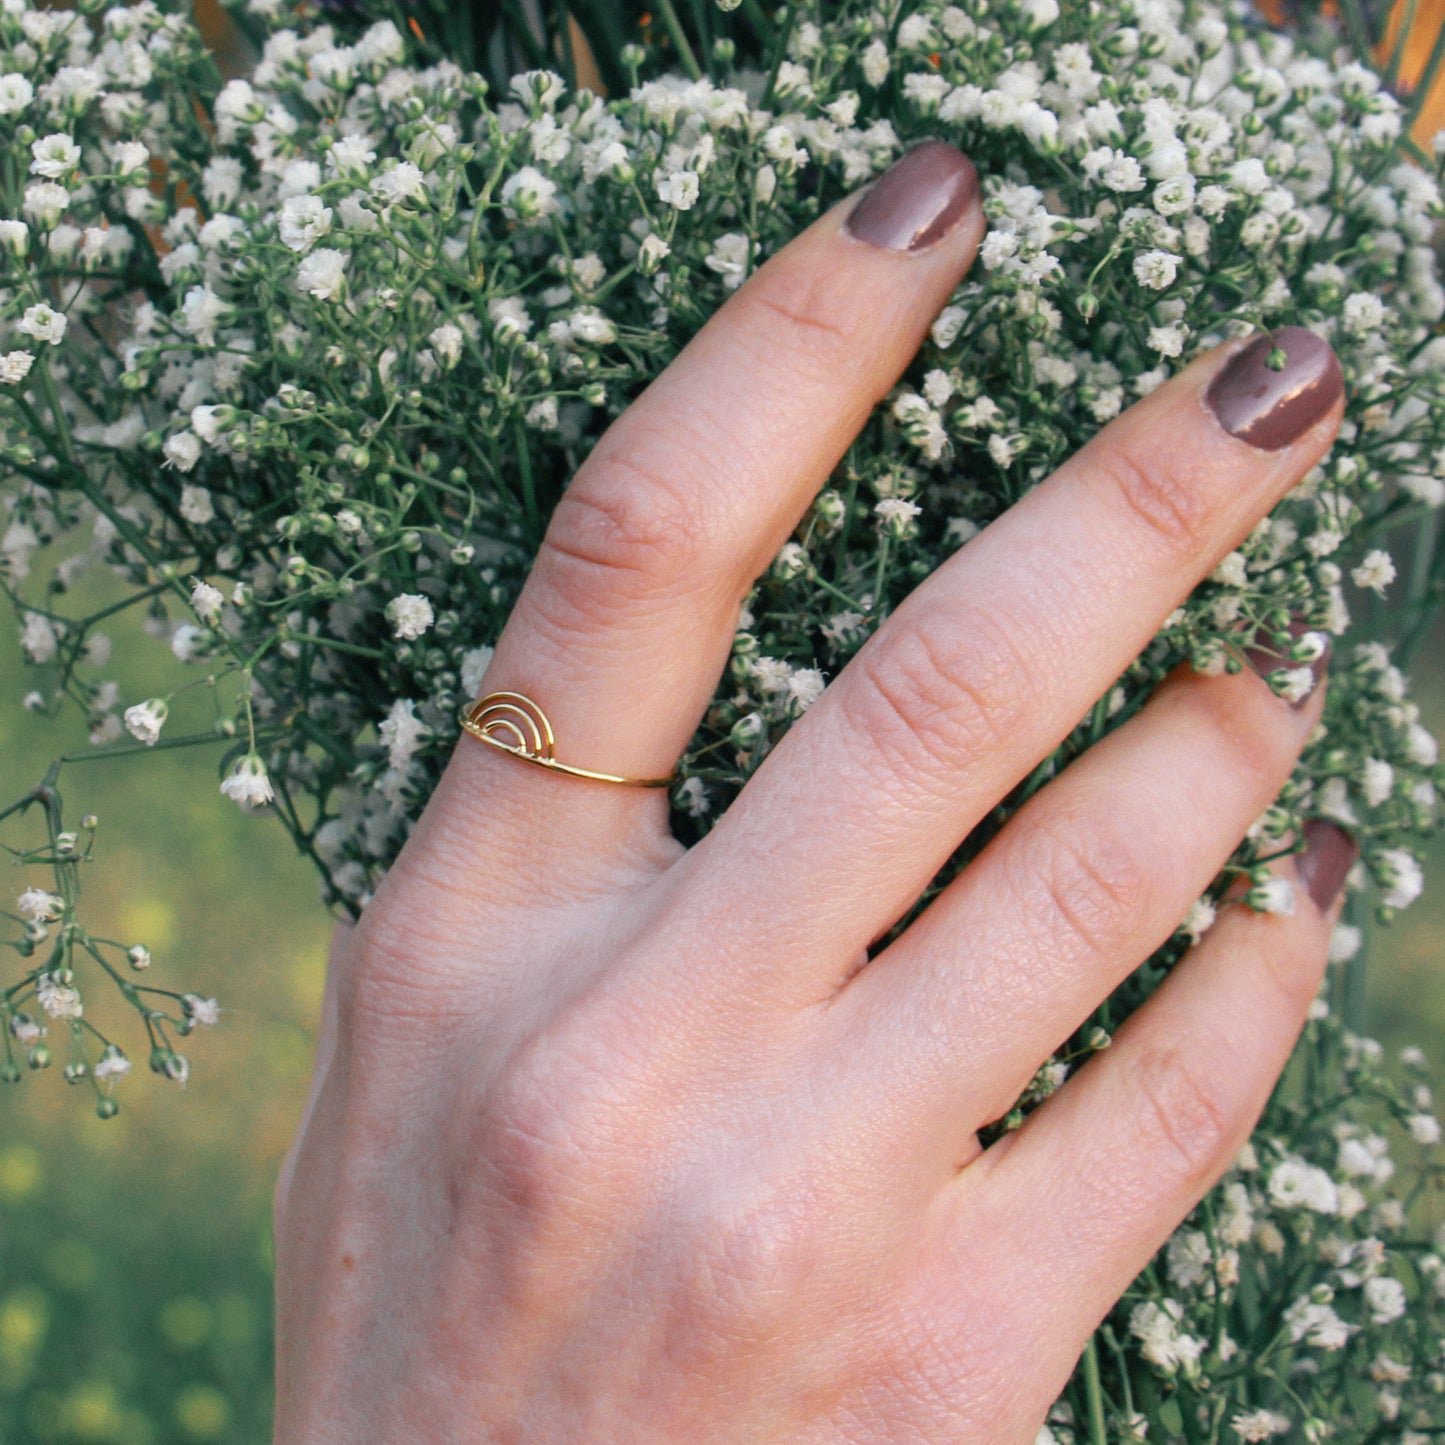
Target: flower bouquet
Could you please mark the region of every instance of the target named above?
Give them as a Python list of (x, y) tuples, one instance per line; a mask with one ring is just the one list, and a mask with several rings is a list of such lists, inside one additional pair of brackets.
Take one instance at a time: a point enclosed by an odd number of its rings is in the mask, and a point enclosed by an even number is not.
[[(57, 10), (3, 0), (0, 21), (0, 587), (13, 604), (30, 675), (16, 693), (92, 756), (201, 745), (216, 751), (220, 793), (276, 820), (315, 868), (326, 905), (359, 915), (433, 788), (559, 495), (594, 441), (746, 276), (822, 210), (930, 135), (965, 148), (983, 174), (989, 237), (907, 376), (876, 413), (742, 609), (730, 665), (672, 792), (678, 836), (700, 838), (776, 742), (910, 589), (1122, 410), (1203, 349), (1258, 328), (1305, 325), (1331, 340), (1348, 380), (1339, 445), (1195, 593), (1068, 738), (960, 849), (939, 887), (1053, 774), (1135, 712), (1171, 668), (1236, 669), (1242, 632), (1273, 646), (1272, 688), (1299, 697), (1326, 645), (1335, 649), (1326, 716), (1293, 778), (1168, 944), (1046, 1062), (997, 1131), (1013, 1129), (1162, 979), (1233, 889), (1264, 911), (1293, 905), (1266, 867), (1311, 816), (1346, 825), (1363, 847), (1328, 989), (1250, 1146), (1098, 1332), (1040, 1441), (1428, 1441), (1445, 1433), (1445, 1245), (1419, 1237), (1410, 1206), (1442, 1177), (1422, 1055), (1394, 1074), (1333, 1008), (1368, 906), (1388, 916), (1421, 892), (1417, 842), (1432, 826), (1444, 775), (1401, 671), (1425, 635), (1441, 590), (1440, 515), (1445, 502), (1445, 300), (1431, 239), (1442, 210), (1439, 161), (1409, 138), (1411, 114), (1359, 48), (1365, 17), (1278, 33), (1246, 6), (1209, 0), (866, 0), (550, 6), (534, 25), (520, 7), (250, 2), (235, 11), (256, 52), (245, 77), (226, 81), (192, 20), (155, 3)], [(145, 939), (110, 940), (84, 920), (80, 884), (101, 853), (95, 818), (70, 815), (68, 755), (0, 812), (24, 872), (0, 994), (6, 1081), (53, 1062), (110, 1117), (138, 1038), (158, 1075), (186, 1079), (182, 1038), (217, 1019), (216, 1000), (153, 983)], [(172, 660), (173, 687), (147, 698), (108, 671), (107, 620), (130, 608)]]

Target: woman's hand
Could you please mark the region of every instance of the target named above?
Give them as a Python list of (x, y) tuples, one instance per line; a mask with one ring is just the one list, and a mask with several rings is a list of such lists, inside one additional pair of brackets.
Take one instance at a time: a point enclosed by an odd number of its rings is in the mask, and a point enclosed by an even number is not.
[[(1296, 330), (1275, 337), (1288, 363), (1269, 369), (1270, 341), (1234, 342), (1202, 358), (1125, 414), (917, 589), (786, 736), (705, 842), (685, 853), (669, 835), (666, 794), (558, 776), (465, 738), (413, 838), (355, 931), (337, 940), (313, 1093), (277, 1192), (279, 1442), (678, 1443), (1031, 1442), (1097, 1321), (1240, 1148), (1288, 1054), (1319, 980), (1351, 845), (1335, 828), (1310, 825), (1292, 916), (1231, 908), (1104, 1052), (1013, 1133), (983, 1152), (976, 1131), (1005, 1112), (1045, 1056), (1170, 933), (1280, 787), (1320, 713), (1320, 689), (1293, 707), (1253, 674), (1173, 677), (1141, 712), (1041, 791), (905, 933), (865, 967), (866, 949), (908, 909), (968, 831), (1075, 726), (1185, 596), (1327, 449), (1342, 411), (1339, 365), (1324, 344)], [(713, 694), (747, 589), (785, 540), (972, 260), (984, 229), (973, 167), (947, 145), (927, 143), (768, 261), (606, 436), (565, 494), (482, 689), (523, 691), (547, 709), (561, 761), (641, 778), (668, 772)]]

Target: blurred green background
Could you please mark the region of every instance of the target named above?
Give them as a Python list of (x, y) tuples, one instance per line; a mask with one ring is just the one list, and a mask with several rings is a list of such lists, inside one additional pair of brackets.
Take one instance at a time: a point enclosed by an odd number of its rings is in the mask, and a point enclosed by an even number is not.
[[(99, 818), (95, 863), (84, 871), (83, 916), (97, 934), (149, 944), (155, 958), (145, 982), (219, 997), (222, 1022), (183, 1041), (193, 1072), (184, 1088), (150, 1074), (140, 1021), (109, 987), (95, 987), (86, 999), (137, 1065), (116, 1091), (122, 1112), (108, 1123), (95, 1117), (90, 1087), (66, 1087), (61, 1031), (54, 1066), (0, 1092), (0, 1445), (57, 1441), (149, 1445), (175, 1441), (261, 1442), (271, 1439), (270, 1206), (273, 1178), (304, 1098), (330, 925), (311, 877), (273, 817), (244, 815), (218, 792), (216, 746), (70, 766), (60, 777), (69, 826), (89, 811)], [(73, 708), (62, 721), (27, 715), (16, 704), (29, 685), (6, 613), (0, 632), (0, 796), (7, 803), (38, 781), (55, 754), (87, 747), (84, 727)], [(129, 703), (174, 688), (184, 675), (164, 644), (141, 634), (137, 618), (112, 628), (117, 652), (102, 674), (123, 679)], [(47, 884), (46, 870), (11, 868), (4, 893)], [(200, 690), (190, 700), (200, 726), (206, 702)]]

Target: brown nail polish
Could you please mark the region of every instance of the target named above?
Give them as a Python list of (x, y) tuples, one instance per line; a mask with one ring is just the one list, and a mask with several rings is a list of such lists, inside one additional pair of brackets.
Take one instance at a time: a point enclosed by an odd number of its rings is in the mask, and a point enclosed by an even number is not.
[[(1343, 374), (1337, 357), (1326, 342), (1305, 328), (1285, 327), (1262, 335), (1234, 355), (1212, 381), (1206, 395), (1207, 404), (1228, 433), (1257, 448), (1272, 451), (1288, 446), (1333, 407), (1344, 391)], [(1285, 360), (1278, 370), (1270, 365), (1271, 358), (1277, 363), (1281, 354)]]
[[(1312, 659), (1297, 661), (1289, 655), (1288, 647), (1282, 648), (1275, 644), (1269, 632), (1261, 629), (1250, 646), (1243, 648), (1242, 655), (1247, 665), (1263, 679), (1281, 669), (1295, 670), (1300, 667), (1308, 667), (1313, 681), (1307, 690), (1297, 696), (1290, 697), (1291, 706), (1298, 710), (1305, 707), (1327, 671), (1331, 652), (1331, 639), (1323, 632), (1324, 647), (1320, 655)], [(1320, 630), (1311, 628), (1302, 621), (1296, 620), (1289, 624), (1288, 631), (1291, 641), (1295, 642), (1309, 632)]]
[(1297, 878), (1321, 912), (1329, 912), (1342, 891), (1347, 875), (1359, 856), (1359, 849), (1351, 835), (1335, 824), (1322, 819), (1312, 819), (1305, 823), (1303, 831), (1306, 848), (1296, 858)]
[(974, 164), (958, 149), (940, 140), (928, 140), (910, 150), (865, 191), (845, 221), (845, 229), (858, 240), (890, 250), (912, 252), (922, 250), (942, 239), (980, 199), (980, 182)]

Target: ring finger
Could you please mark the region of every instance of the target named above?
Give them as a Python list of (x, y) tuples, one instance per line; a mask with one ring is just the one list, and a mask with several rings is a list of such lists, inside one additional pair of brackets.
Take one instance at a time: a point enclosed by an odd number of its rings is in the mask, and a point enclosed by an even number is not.
[[(556, 730), (558, 761), (632, 777), (665, 776), (697, 727), (727, 658), (741, 599), (781, 545), (866, 419), (915, 353), (929, 324), (973, 259), (984, 230), (977, 173), (961, 152), (936, 140), (916, 147), (862, 195), (840, 203), (762, 267), (602, 438), (558, 503), (530, 578), (499, 643), (481, 690), (523, 692), (543, 709)], [(664, 794), (561, 779), (471, 744), (458, 748), (419, 831), (438, 845), (446, 838), (461, 870), (475, 878), (483, 826), (487, 851), (505, 847), (507, 811), (527, 815), (526, 846), (534, 856), (549, 833), (535, 827), (538, 810), (562, 813), (571, 881), (590, 855), (616, 853), (640, 818), (653, 842), (666, 834)], [(480, 796), (487, 797), (486, 819), (475, 816)]]
[(1320, 715), (1324, 694), (1317, 687), (1296, 706), (1281, 699), (1253, 672), (1204, 678), (1185, 671), (1170, 679), (1139, 715), (1091, 749), (1036, 795), (909, 929), (845, 987), (828, 1008), (824, 1052), (855, 1061), (852, 1087), (860, 1096), (890, 1100), (899, 1117), (878, 1121), (883, 1129), (936, 1140), (947, 1171), (971, 1150), (974, 1130), (1006, 1113), (1039, 1065), (1132, 970), (1169, 938), (1188, 908), (1212, 881), (1252, 822), (1277, 795)]

